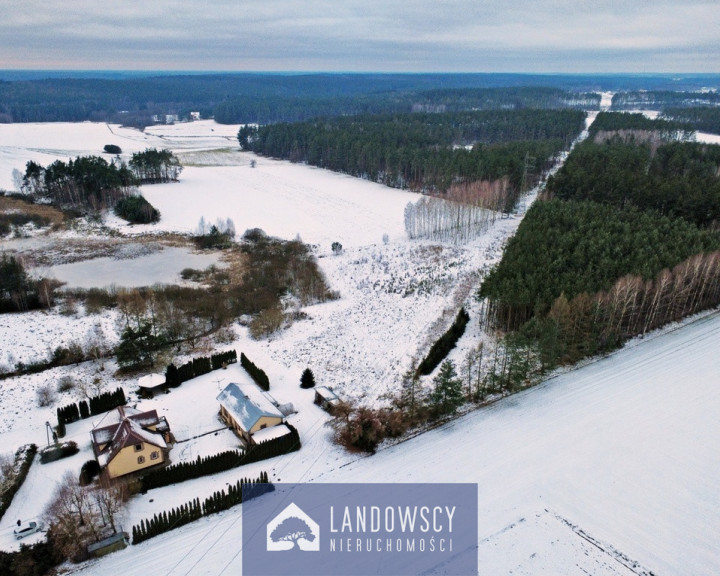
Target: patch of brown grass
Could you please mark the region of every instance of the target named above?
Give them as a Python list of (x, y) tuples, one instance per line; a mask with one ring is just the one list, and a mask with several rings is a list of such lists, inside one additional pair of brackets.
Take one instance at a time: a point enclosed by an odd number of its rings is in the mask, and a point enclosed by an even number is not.
[(31, 215), (48, 220), (55, 226), (62, 224), (65, 218), (64, 214), (58, 209), (48, 205), (39, 204), (35, 204), (13, 197), (0, 196), (0, 213), (9, 213), (13, 212)]

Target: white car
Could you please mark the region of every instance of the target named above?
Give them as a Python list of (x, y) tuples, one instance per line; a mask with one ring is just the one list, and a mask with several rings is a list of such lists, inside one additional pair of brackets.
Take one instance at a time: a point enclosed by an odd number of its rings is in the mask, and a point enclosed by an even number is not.
[(21, 539), (29, 535), (40, 531), (43, 527), (42, 522), (30, 521), (28, 522), (24, 522), (17, 526), (14, 530), (14, 534), (16, 539)]

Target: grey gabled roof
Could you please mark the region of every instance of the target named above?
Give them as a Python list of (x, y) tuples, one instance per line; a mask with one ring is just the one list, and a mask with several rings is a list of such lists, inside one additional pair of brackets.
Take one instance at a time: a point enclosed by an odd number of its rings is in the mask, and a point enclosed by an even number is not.
[(247, 384), (229, 383), (217, 397), (218, 401), (245, 431), (249, 431), (258, 421), (262, 416), (283, 418), (283, 414), (264, 396), (259, 388), (253, 384)]

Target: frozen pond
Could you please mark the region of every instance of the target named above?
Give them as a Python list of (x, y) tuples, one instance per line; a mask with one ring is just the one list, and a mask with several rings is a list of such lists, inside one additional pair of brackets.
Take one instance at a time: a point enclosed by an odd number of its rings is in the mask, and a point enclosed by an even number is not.
[(204, 269), (212, 265), (219, 265), (219, 253), (196, 253), (187, 248), (177, 247), (167, 247), (159, 251), (129, 259), (121, 259), (105, 257), (54, 266), (43, 270), (41, 275), (64, 282), (71, 288), (100, 288), (113, 286), (124, 287), (133, 287), (150, 286), (156, 284), (172, 284), (181, 282), (180, 273), (184, 268)]

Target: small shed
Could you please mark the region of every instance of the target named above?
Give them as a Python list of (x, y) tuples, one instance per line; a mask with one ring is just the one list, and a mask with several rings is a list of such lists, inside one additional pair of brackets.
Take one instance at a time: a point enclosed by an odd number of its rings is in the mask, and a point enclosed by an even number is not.
[(139, 393), (143, 396), (152, 397), (157, 392), (164, 389), (166, 382), (165, 374), (149, 374), (138, 379)]
[(327, 411), (331, 411), (333, 407), (340, 403), (340, 399), (331, 388), (324, 386), (315, 387), (315, 394), (314, 403)]
[(92, 544), (88, 546), (88, 554), (92, 557), (100, 557), (117, 550), (124, 549), (129, 542), (129, 536), (127, 532), (123, 532), (121, 531), (109, 537)]

